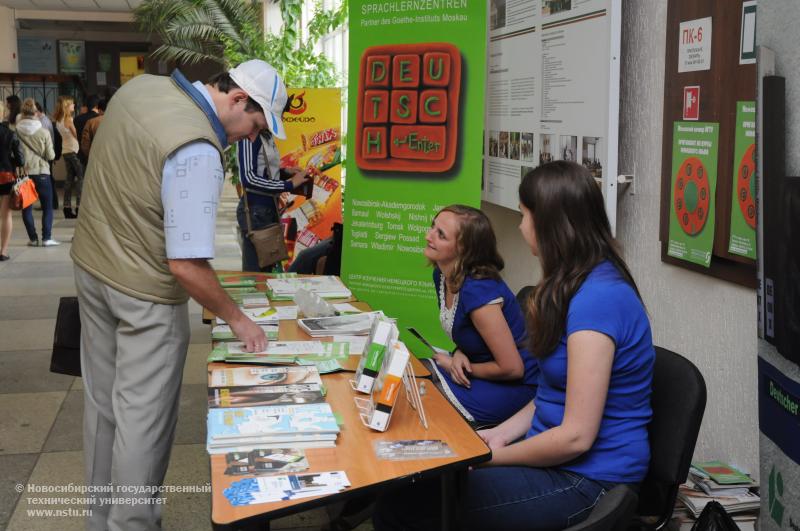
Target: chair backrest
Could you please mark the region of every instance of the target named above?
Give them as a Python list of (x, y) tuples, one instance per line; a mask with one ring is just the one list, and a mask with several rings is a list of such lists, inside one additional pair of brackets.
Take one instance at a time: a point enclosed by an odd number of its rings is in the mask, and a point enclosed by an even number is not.
[(635, 492), (628, 485), (621, 484), (616, 486), (603, 496), (592, 510), (589, 516), (583, 521), (564, 530), (565, 531), (623, 531), (627, 530), (635, 510), (638, 498)]
[(639, 516), (659, 516), (655, 528), (661, 528), (669, 519), (672, 513), (679, 485), (686, 481), (706, 404), (706, 386), (703, 376), (694, 364), (682, 356), (661, 347), (655, 347), (656, 354), (653, 378), (651, 402), (653, 414), (649, 429), (651, 456), (648, 474), (641, 486), (639, 494)]

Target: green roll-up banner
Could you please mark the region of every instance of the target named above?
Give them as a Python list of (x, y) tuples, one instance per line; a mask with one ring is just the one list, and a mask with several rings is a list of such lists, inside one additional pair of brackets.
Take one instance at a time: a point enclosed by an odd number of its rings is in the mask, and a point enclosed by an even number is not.
[[(342, 278), (358, 298), (398, 320), (403, 339), (409, 339), (405, 328), (413, 326), (438, 345), (449, 345), (439, 323), (431, 269), (423, 255), (425, 236), (434, 214), (444, 206), (455, 203), (480, 206), (486, 57), (486, 2), (471, 0), (377, 0), (350, 3), (348, 121)], [(419, 343), (408, 341), (417, 356), (428, 357)]]

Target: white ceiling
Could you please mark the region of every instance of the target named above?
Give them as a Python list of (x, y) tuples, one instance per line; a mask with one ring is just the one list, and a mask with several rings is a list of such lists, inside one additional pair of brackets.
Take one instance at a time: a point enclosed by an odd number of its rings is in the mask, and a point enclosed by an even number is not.
[(90, 11), (115, 12), (129, 12), (140, 4), (143, 0), (0, 0), (0, 5), (11, 8), (23, 10), (47, 10), (83, 12)]

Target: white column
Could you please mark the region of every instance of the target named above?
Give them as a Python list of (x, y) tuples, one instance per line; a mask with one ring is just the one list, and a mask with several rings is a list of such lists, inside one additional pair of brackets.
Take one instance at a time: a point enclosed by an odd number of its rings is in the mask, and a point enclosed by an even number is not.
[(17, 37), (14, 10), (9, 8), (0, 6), (0, 72), (7, 73), (19, 73), (18, 58)]

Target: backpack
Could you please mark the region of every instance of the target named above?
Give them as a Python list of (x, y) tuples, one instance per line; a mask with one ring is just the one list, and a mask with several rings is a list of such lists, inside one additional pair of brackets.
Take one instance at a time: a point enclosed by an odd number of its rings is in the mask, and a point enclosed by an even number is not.
[(60, 159), (62, 154), (62, 137), (54, 123), (53, 130), (53, 145), (55, 156), (54, 161)]

